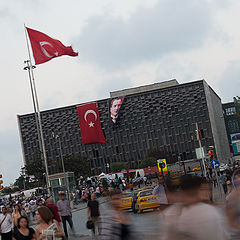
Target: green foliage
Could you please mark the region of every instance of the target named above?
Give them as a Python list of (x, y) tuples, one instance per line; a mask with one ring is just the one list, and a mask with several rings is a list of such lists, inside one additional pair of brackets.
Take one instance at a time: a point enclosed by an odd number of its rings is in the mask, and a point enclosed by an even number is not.
[(141, 165), (140, 163), (139, 168), (147, 168), (148, 166), (153, 167), (151, 166), (156, 166), (157, 164), (157, 159), (153, 157), (149, 157), (141, 161)]
[(74, 172), (76, 178), (82, 176), (85, 178), (89, 177), (91, 174), (91, 170), (89, 162), (87, 158), (86, 157), (82, 157), (79, 155), (74, 156), (70, 155), (65, 155), (64, 158), (65, 171), (70, 172)]
[(32, 160), (27, 163), (25, 167), (26, 167), (26, 171), (27, 175), (34, 175), (37, 180), (41, 183), (43, 182), (43, 173), (45, 173), (45, 168), (42, 161), (41, 156), (41, 154), (39, 150), (38, 152), (36, 152)]
[(18, 177), (15, 181), (14, 185), (17, 186), (18, 186), (19, 189), (23, 190), (24, 188), (24, 182), (25, 180), (25, 190), (31, 189), (37, 187), (39, 187), (39, 183), (38, 181), (34, 182), (29, 182), (29, 177), (27, 177), (24, 179), (24, 178), (22, 175)]
[(119, 172), (124, 169), (127, 169), (127, 163), (125, 162), (115, 162), (110, 165), (112, 173), (113, 172)]
[(17, 187), (12, 188), (8, 187), (5, 187), (2, 191), (2, 193), (6, 194), (10, 194), (14, 193), (18, 191), (19, 191), (21, 190)]

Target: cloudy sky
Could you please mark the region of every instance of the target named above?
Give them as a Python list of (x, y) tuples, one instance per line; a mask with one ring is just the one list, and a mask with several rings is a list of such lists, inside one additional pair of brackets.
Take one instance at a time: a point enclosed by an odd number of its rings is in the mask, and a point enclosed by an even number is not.
[(79, 51), (79, 57), (73, 58), (65, 56), (37, 66), (35, 73), (41, 110), (53, 108), (108, 97), (111, 91), (172, 79), (176, 79), (181, 83), (201, 79), (205, 79), (221, 97), (223, 102), (231, 101), (233, 96), (239, 95), (240, 73), (240, 34), (239, 27), (240, 17), (239, 13), (240, 1), (236, 0), (134, 0), (123, 0), (119, 1), (107, 0), (72, 0), (68, 1), (58, 0), (9, 0), (0, 2), (0, 26), (1, 32), (0, 77), (1, 85), (0, 104), (1, 108), (0, 129), (0, 170), (3, 175), (5, 184), (13, 183), (23, 163), (16, 118), (16, 114), (23, 114), (33, 111), (27, 72), (23, 71), (24, 61), (28, 58), (23, 24), (36, 29), (62, 41), (66, 45), (72, 45), (75, 50)]

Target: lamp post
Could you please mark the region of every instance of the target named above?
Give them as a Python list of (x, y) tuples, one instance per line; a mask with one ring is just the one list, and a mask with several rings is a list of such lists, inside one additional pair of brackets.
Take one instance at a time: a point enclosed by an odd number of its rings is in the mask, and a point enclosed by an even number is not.
[(107, 169), (107, 173), (109, 173), (109, 170), (110, 166), (108, 162), (106, 165)]
[(60, 158), (61, 158), (62, 168), (64, 174), (65, 182), (67, 186), (67, 199), (70, 200), (69, 193), (70, 195), (69, 183), (67, 174), (66, 174), (64, 161), (62, 151), (61, 141), (59, 135), (55, 135), (54, 132), (52, 134), (58, 142), (59, 146)]
[(25, 167), (23, 167), (22, 166), (21, 171), (20, 173), (23, 178), (23, 185), (24, 191), (26, 189), (25, 184)]

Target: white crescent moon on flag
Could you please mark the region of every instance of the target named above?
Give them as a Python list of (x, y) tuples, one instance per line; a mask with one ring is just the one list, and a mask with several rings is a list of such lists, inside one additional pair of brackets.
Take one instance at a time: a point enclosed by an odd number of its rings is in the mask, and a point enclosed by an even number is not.
[(87, 110), (84, 115), (85, 122), (86, 121), (88, 120), (86, 119), (88, 114), (92, 113), (95, 117), (95, 122), (97, 119), (97, 115), (95, 111), (93, 110)]
[(43, 46), (45, 45), (49, 45), (49, 46), (53, 47), (52, 44), (46, 41), (41, 41), (40, 44), (41, 49), (45, 56), (49, 57), (50, 58), (54, 57), (53, 56), (49, 54)]

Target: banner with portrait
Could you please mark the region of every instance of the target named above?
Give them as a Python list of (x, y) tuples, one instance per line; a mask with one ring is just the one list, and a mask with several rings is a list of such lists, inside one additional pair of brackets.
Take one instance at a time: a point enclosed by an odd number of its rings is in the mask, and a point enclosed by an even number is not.
[(110, 114), (110, 121), (115, 124), (119, 115), (119, 112), (125, 97), (126, 96), (122, 96), (120, 97), (111, 99), (110, 102), (110, 110), (109, 108)]

